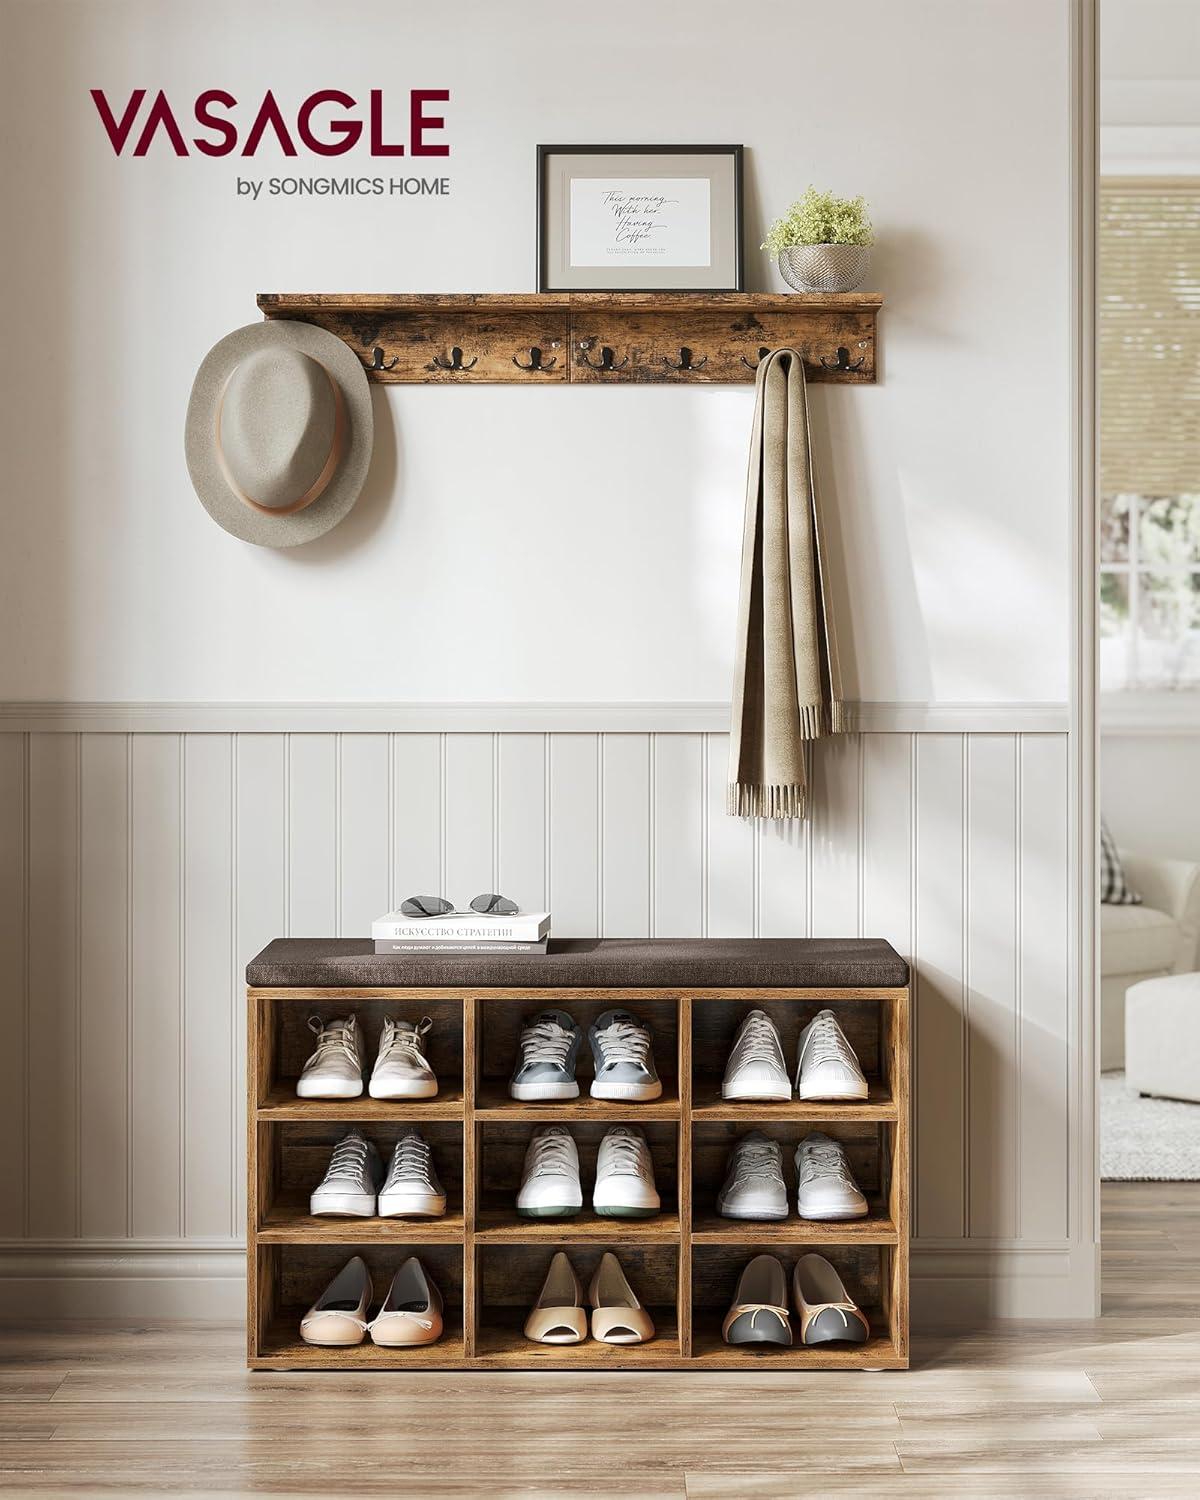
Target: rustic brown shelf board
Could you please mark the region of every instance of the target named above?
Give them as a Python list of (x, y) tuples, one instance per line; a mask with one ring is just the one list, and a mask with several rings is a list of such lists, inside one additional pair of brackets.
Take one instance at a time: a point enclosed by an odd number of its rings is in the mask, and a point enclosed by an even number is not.
[(444, 1315), (446, 1326), (442, 1336), (435, 1344), (402, 1349), (390, 1349), (375, 1345), (367, 1335), (360, 1345), (336, 1348), (309, 1345), (300, 1338), (298, 1328), (306, 1308), (285, 1308), (268, 1326), (260, 1351), (251, 1353), (249, 1364), (256, 1368), (385, 1369), (462, 1367), (465, 1352), (460, 1308), (447, 1308)]
[(567, 308), (696, 312), (705, 309), (780, 312), (867, 310), (883, 306), (882, 294), (866, 292), (832, 293), (805, 293), (711, 292), (700, 291), (670, 293), (640, 292), (459, 293), (258, 293), (257, 306), (268, 317), (298, 316), (308, 312), (385, 313), (412, 311), (456, 311), (551, 310)]
[(525, 1219), (511, 1209), (485, 1209), (478, 1214), (474, 1238), (478, 1242), (541, 1245), (559, 1248), (573, 1242), (613, 1246), (663, 1242), (675, 1245), (679, 1243), (680, 1225), (678, 1213), (666, 1210), (652, 1219), (627, 1219), (598, 1216), (588, 1207), (572, 1219)]
[[(808, 1347), (796, 1344), (789, 1348), (768, 1345), (730, 1346), (720, 1336), (725, 1310), (697, 1308), (694, 1317), (692, 1366), (699, 1369), (712, 1368), (797, 1371), (806, 1369), (905, 1368), (908, 1361), (899, 1355), (883, 1321), (872, 1316), (872, 1334), (865, 1345), (831, 1344)], [(793, 1314), (793, 1337), (799, 1338), (798, 1318)]]
[(299, 1099), (295, 1093), (295, 1080), (284, 1079), (272, 1087), (265, 1100), (256, 1111), (259, 1121), (288, 1120), (363, 1122), (410, 1122), (419, 1125), (422, 1120), (463, 1119), (464, 1103), (461, 1088), (441, 1087), (437, 1096), (426, 1100), (375, 1100), (365, 1093), (357, 1098), (338, 1100)]
[(867, 1217), (848, 1221), (823, 1221), (801, 1220), (793, 1215), (784, 1221), (766, 1222), (727, 1219), (711, 1211), (696, 1211), (691, 1236), (693, 1243), (726, 1244), (774, 1244), (802, 1249), (807, 1246), (848, 1244), (893, 1245), (898, 1242), (897, 1228), (878, 1200)]
[(475, 1117), (480, 1120), (583, 1121), (591, 1120), (604, 1122), (679, 1119), (680, 1103), (673, 1086), (666, 1085), (663, 1097), (654, 1101), (643, 1102), (598, 1100), (590, 1097), (585, 1079), (581, 1084), (581, 1096), (574, 1100), (546, 1101), (516, 1101), (509, 1097), (507, 1084), (486, 1081), (480, 1088), (475, 1103)]
[(311, 1215), (307, 1197), (286, 1194), (271, 1205), (257, 1230), (258, 1240), (268, 1243), (291, 1244), (321, 1243), (353, 1246), (359, 1244), (405, 1244), (423, 1242), (461, 1242), (464, 1236), (464, 1219), (461, 1210), (451, 1211), (437, 1219), (366, 1218)]
[(637, 1345), (611, 1345), (589, 1337), (577, 1345), (543, 1345), (525, 1338), (522, 1329), (527, 1314), (525, 1309), (484, 1305), (482, 1309), (474, 1362), (492, 1366), (577, 1368), (627, 1370), (651, 1368), (656, 1366), (677, 1367), (681, 1359), (675, 1308), (651, 1305), (648, 1309), (655, 1325), (656, 1335), (652, 1341)]
[(719, 1079), (700, 1078), (696, 1082), (692, 1113), (695, 1120), (729, 1121), (750, 1124), (755, 1121), (802, 1122), (874, 1121), (888, 1122), (897, 1120), (897, 1106), (887, 1086), (870, 1080), (868, 1101), (847, 1103), (820, 1101), (726, 1101), (721, 1098)]

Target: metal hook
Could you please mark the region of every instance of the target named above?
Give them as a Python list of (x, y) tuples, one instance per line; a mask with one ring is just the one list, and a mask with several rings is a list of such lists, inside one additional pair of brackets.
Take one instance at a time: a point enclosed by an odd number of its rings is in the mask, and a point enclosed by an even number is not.
[(693, 358), (694, 351), (686, 346), (681, 346), (679, 350), (679, 359), (677, 363), (666, 356), (662, 357), (664, 362), (669, 368), (683, 372), (698, 370), (707, 362), (707, 355), (702, 356), (698, 361)]
[(628, 356), (619, 361), (615, 361), (615, 354), (613, 348), (602, 345), (600, 361), (596, 363), (590, 360), (585, 352), (593, 346), (593, 340), (580, 340), (580, 362), (590, 368), (606, 371), (610, 371), (621, 368), (628, 363)]
[(536, 372), (551, 370), (556, 364), (556, 355), (545, 359), (540, 347), (535, 346), (529, 348), (529, 360), (527, 364), (523, 363), (514, 355), (513, 362), (520, 370)]
[(443, 355), (434, 355), (433, 364), (439, 368), (456, 372), (463, 372), (468, 371), (477, 363), (478, 357), (474, 357), (467, 363), (463, 363), (463, 350), (458, 346), (453, 346), (450, 351), (450, 356), (448, 360)]
[(840, 371), (857, 371), (863, 367), (865, 360), (865, 356), (861, 356), (857, 361), (850, 361), (848, 348), (839, 345), (834, 361), (822, 356), (821, 363), (825, 369)]
[(743, 356), (741, 358), (741, 362), (748, 368), (752, 370), (756, 370), (758, 365), (771, 351), (768, 346), (760, 346), (758, 350), (758, 355), (756, 361), (752, 363)]
[(385, 363), (384, 358), (384, 351), (382, 347), (376, 345), (372, 351), (372, 363), (368, 368), (374, 371), (389, 371), (398, 363), (398, 355)]

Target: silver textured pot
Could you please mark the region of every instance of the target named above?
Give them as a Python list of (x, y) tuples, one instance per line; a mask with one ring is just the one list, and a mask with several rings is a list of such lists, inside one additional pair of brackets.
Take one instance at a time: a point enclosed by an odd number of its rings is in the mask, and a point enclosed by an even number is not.
[(860, 286), (866, 277), (870, 262), (870, 246), (838, 244), (820, 244), (809, 246), (793, 246), (781, 250), (778, 260), (779, 269), (788, 285), (800, 292), (848, 292)]

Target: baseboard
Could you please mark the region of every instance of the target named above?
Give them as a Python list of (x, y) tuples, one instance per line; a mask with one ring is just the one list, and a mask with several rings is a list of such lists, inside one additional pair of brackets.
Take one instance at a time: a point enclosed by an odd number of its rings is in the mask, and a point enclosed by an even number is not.
[[(61, 1318), (199, 1319), (225, 1322), (242, 1318), (245, 1304), (245, 1252), (236, 1242), (142, 1242), (34, 1242), (0, 1246), (0, 1318), (7, 1320)], [(1009, 1242), (937, 1242), (913, 1245), (911, 1265), (912, 1320), (914, 1328), (940, 1326), (968, 1327), (996, 1318), (1068, 1320), (1095, 1317), (1098, 1270), (1095, 1246)]]
[(187, 1319), (221, 1321), (241, 1320), (245, 1307), (245, 1250), (234, 1242), (187, 1244), (62, 1242), (0, 1247), (0, 1318), (7, 1320), (65, 1318)]
[(996, 1319), (1025, 1319), (1063, 1321), (1095, 1318), (1099, 1310), (1099, 1247), (1061, 1242), (1036, 1243), (1011, 1241), (926, 1242), (912, 1246), (910, 1265), (911, 1318), (913, 1327), (968, 1327)]

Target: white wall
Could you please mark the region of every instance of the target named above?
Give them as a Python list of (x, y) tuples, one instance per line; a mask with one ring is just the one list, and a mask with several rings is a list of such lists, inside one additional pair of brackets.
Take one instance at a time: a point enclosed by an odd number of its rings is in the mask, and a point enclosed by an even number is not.
[[(457, 889), (481, 871), (548, 887), (560, 932), (884, 932), (916, 966), (918, 1295), (925, 1310), (1090, 1313), (1094, 1276), (1080, 1002), (1069, 982), (1068, 742), (1053, 708), (1067, 697), (1071, 422), (1070, 0), (864, 0), (849, 10), (813, 0), (578, 7), (472, 0), (434, 10), (363, 0), (355, 6), (2, 0), (4, 173), (7, 364), (0, 394), (4, 545), (0, 552), (0, 699), (117, 703), (110, 720), (3, 718), (0, 934), (9, 1063), (0, 1108), (10, 1138), (0, 1199), (0, 1309), (134, 1312), (236, 1308), (240, 1154), (240, 971), (254, 949), (279, 932), (350, 930), (422, 868)], [(880, 732), (822, 750), (817, 816), (809, 828), (753, 830), (720, 812), (722, 745), (673, 718), (671, 704), (728, 699), (749, 390), (376, 390), (379, 442), (369, 487), (348, 523), (298, 555), (246, 548), (215, 528), (189, 490), (180, 448), (193, 368), (216, 338), (253, 317), (256, 290), (521, 289), (532, 285), (533, 149), (537, 141), (690, 140), (746, 142), (748, 241), (809, 181), (869, 197), (881, 235), (870, 283), (884, 292), (878, 386), (814, 391), (817, 461), (833, 511), (833, 570), (853, 695), (881, 705)], [(449, 202), (238, 203), (235, 162), (113, 159), (85, 90), (227, 86), (243, 97), (392, 84), (453, 89)], [(534, 702), (644, 703), (650, 734), (434, 734), (438, 755), (370, 709), (340, 738), (289, 707), (268, 734), (236, 734), (204, 701), (276, 702)], [(165, 734), (119, 702), (183, 703)], [(777, 284), (752, 249), (749, 286)]]
[[(540, 141), (745, 141), (750, 287), (781, 284), (756, 247), (766, 221), (811, 181), (869, 197), (881, 235), (870, 283), (883, 291), (880, 386), (814, 392), (822, 480), (838, 510), (834, 541), (852, 696), (889, 700), (1060, 700), (1067, 696), (1067, 124), (1066, 0), (863, 0), (850, 11), (817, 0), (649, 6), (637, 0), (566, 9), (547, 0), (468, 0), (443, 8), (360, 0), (335, 20), (327, 3), (4, 0), (2, 115), (7, 222), (6, 337), (17, 355), (0, 377), (0, 439), (8, 464), (6, 546), (0, 559), (0, 699), (588, 699), (721, 700), (728, 697), (750, 390), (408, 390), (375, 394), (380, 437), (373, 476), (351, 521), (300, 554), (273, 554), (234, 541), (211, 522), (189, 489), (180, 438), (191, 377), (205, 350), (231, 328), (255, 319), (257, 290), (528, 289), (533, 281), (534, 145)], [(450, 86), (450, 200), (237, 201), (237, 173), (360, 171), (370, 158), (178, 160), (160, 144), (144, 160), (115, 159), (86, 90), (163, 86), (179, 101), (218, 84), (253, 102), (271, 85), (294, 104), (316, 87)], [(479, 652), (481, 634), (508, 649)]]

